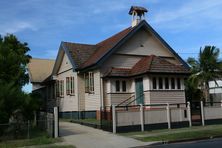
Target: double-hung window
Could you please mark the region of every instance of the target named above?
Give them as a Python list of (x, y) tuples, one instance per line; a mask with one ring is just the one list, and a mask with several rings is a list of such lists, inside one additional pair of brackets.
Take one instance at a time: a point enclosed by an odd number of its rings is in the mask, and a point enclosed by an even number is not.
[(92, 72), (85, 73), (85, 77), (84, 75), (85, 79), (85, 92), (88, 93), (94, 93), (94, 73), (93, 72)]
[(153, 86), (152, 84), (153, 88), (153, 89), (157, 89), (157, 85), (156, 84), (157, 82), (155, 77), (153, 77), (152, 82)]
[(170, 77), (172, 78), (166, 77), (153, 77), (152, 80), (152, 89), (155, 90), (169, 90), (169, 89), (173, 90), (177, 89), (180, 90), (182, 86), (181, 85), (181, 78), (177, 77), (179, 78)]
[(180, 78), (177, 78), (177, 89), (181, 89), (181, 83)]
[(56, 81), (56, 96), (59, 97), (64, 97), (64, 80), (60, 80)]
[(74, 77), (66, 77), (66, 94), (69, 95), (74, 95)]
[(119, 81), (121, 80), (116, 80), (115, 83), (115, 91), (118, 92), (126, 92), (126, 91), (127, 87), (126, 89), (127, 85), (125, 80)]
[(169, 80), (166, 76), (165, 81), (165, 89), (169, 89)]

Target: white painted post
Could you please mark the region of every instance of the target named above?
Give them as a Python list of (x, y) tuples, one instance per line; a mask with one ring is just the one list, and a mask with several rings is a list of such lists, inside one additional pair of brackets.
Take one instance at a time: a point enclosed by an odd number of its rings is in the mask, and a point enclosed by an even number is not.
[(202, 122), (202, 126), (206, 125), (205, 124), (204, 111), (203, 101), (200, 102), (201, 108), (201, 116)]
[(189, 126), (192, 127), (192, 123), (191, 114), (190, 102), (187, 102), (187, 114), (189, 122)]
[(54, 138), (57, 138), (58, 136), (58, 127), (59, 129), (58, 124), (58, 107), (54, 107)]
[(113, 133), (116, 133), (116, 114), (115, 105), (112, 105), (112, 113), (113, 127)]
[(144, 115), (143, 106), (144, 105), (140, 104), (140, 115), (141, 129), (142, 133), (144, 130)]
[(168, 102), (167, 104), (167, 108), (166, 106), (167, 112), (167, 119), (168, 125), (168, 129), (171, 129), (171, 122), (170, 111), (170, 107)]

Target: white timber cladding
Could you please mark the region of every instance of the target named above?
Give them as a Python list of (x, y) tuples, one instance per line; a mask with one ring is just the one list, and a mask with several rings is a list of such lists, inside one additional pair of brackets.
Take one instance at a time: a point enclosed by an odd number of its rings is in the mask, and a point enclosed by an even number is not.
[[(184, 83), (184, 76), (163, 75), (158, 75), (152, 76), (148, 75), (145, 75), (141, 76), (143, 79), (144, 99), (144, 104), (166, 103), (185, 103), (185, 93), (184, 88), (185, 90)], [(105, 81), (104, 80), (105, 85), (104, 90), (104, 101), (106, 106), (113, 104), (117, 105), (118, 104), (130, 97), (130, 96), (135, 95), (135, 78), (128, 79), (118, 78), (120, 79), (114, 78), (116, 79), (112, 78)], [(126, 83), (127, 87), (126, 92), (122, 92), (121, 89), (121, 84), (120, 87), (120, 91), (116, 93), (116, 83), (117, 79), (120, 82), (124, 80)], [(169, 89), (165, 89), (165, 78), (168, 78), (169, 82)], [(175, 89), (172, 89), (170, 85), (171, 83), (171, 79), (172, 77), (175, 81)], [(156, 85), (157, 89), (153, 89), (153, 85), (152, 80), (155, 77), (157, 80)], [(162, 89), (159, 89), (159, 78), (162, 78)], [(177, 86), (177, 82), (178, 78), (180, 81), (180, 87)]]
[(63, 72), (72, 68), (71, 62), (69, 60), (66, 54), (64, 54), (60, 67), (58, 71), (58, 73), (59, 73)]
[(80, 74), (78, 74), (77, 77), (78, 81), (76, 86), (77, 86), (78, 93), (77, 91), (76, 94), (79, 101), (78, 102), (79, 107), (79, 111), (84, 111), (85, 109), (85, 82), (84, 75)]
[(156, 91), (151, 91), (150, 94), (150, 103), (153, 104), (169, 103), (185, 103), (185, 91), (181, 90), (158, 90)]
[(101, 68), (101, 72), (106, 72), (106, 70), (112, 67), (119, 68), (132, 68), (141, 58), (140, 56), (124, 55), (112, 54), (114, 55), (112, 55), (106, 60)]
[(103, 100), (104, 99), (103, 103), (105, 103), (102, 105), (106, 106), (110, 106), (111, 104), (111, 100), (109, 95), (107, 94), (111, 93), (110, 89), (111, 85), (110, 80), (108, 80), (104, 79), (103, 82), (103, 98), (104, 96)]
[[(167, 75), (155, 75), (150, 76), (150, 87), (149, 85), (150, 89), (148, 90), (183, 90), (185, 89), (184, 80), (187, 77), (183, 76)], [(166, 84), (166, 77), (168, 80), (169, 88), (166, 88), (165, 82)], [(160, 77), (162, 80), (162, 89), (159, 85)], [(153, 83), (154, 79), (156, 79), (156, 88), (154, 88), (154, 81)], [(172, 82), (174, 79), (174, 89), (172, 86)], [(178, 78), (180, 82), (178, 84)], [(180, 86), (177, 85), (180, 84)]]
[(96, 71), (90, 71), (93, 73), (94, 83), (93, 81), (94, 87), (94, 92), (86, 92), (85, 95), (85, 110), (87, 111), (91, 111), (89, 110), (93, 111), (101, 109), (100, 108), (100, 100), (101, 94), (100, 90), (101, 90), (100, 86), (101, 88), (100, 83), (100, 71), (98, 70), (94, 70)]
[[(136, 33), (135, 33), (133, 37), (129, 39), (126, 43), (122, 45), (116, 53), (122, 54), (133, 55), (143, 55), (141, 56), (153, 55), (165, 57), (171, 57), (174, 59), (169, 59), (169, 61), (174, 63), (175, 64), (181, 64), (178, 60), (156, 37), (149, 32), (143, 29), (141, 29)], [(168, 60), (167, 58), (166, 60)], [(123, 59), (122, 61), (124, 61)]]
[(211, 107), (204, 107), (204, 116), (205, 120), (216, 119), (222, 119), (222, 107), (220, 106), (221, 107), (213, 106)]
[[(64, 84), (63, 89), (64, 89), (64, 93), (63, 97), (59, 97), (57, 98), (58, 100), (60, 112), (73, 111), (78, 111), (78, 102), (77, 93), (75, 92), (79, 92), (77, 90), (77, 73), (75, 72), (73, 72), (72, 66), (66, 54), (64, 54), (63, 59), (57, 74), (56, 79), (58, 81), (59, 81), (63, 80)], [(67, 95), (66, 88), (67, 84), (65, 83), (67, 82), (66, 79), (68, 77), (73, 77), (74, 79), (74, 92), (71, 96), (69, 93)]]

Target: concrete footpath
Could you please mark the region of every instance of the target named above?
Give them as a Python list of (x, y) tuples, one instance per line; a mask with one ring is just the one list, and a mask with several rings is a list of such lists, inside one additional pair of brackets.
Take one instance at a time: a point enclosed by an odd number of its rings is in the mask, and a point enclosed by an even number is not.
[(149, 145), (154, 143), (156, 142), (143, 142), (136, 140), (132, 138), (125, 137), (114, 134), (101, 130), (81, 125), (73, 123), (67, 122), (60, 122), (60, 137), (64, 139), (64, 143), (70, 145), (74, 145), (78, 148), (126, 148), (131, 147), (144, 146)]

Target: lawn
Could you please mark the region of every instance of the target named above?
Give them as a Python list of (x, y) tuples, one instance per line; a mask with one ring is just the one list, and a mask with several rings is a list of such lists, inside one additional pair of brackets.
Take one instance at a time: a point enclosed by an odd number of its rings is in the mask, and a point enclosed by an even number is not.
[[(58, 143), (63, 141), (62, 140), (61, 138), (55, 138), (49, 137), (47, 133), (44, 131), (40, 130), (36, 128), (32, 128), (30, 131), (30, 139), (28, 139), (24, 137), (23, 139), (11, 140), (9, 140), (7, 136), (1, 137), (0, 140), (0, 148), (13, 148), (20, 147), (31, 146), (50, 145), (46, 147), (49, 148), (47, 147), (51, 148), (74, 148), (74, 146), (68, 145), (53, 145)], [(11, 137), (9, 138), (11, 139)]]
[(159, 130), (140, 132), (135, 132), (125, 133), (121, 134), (121, 135), (134, 138), (145, 142), (156, 141), (163, 141), (167, 142), (172, 141), (184, 140), (204, 138), (211, 138), (215, 137), (222, 136), (222, 125), (210, 125), (208, 126), (203, 126), (187, 128), (176, 129), (166, 130)]
[(26, 139), (14, 140), (4, 141), (0, 142), (0, 147), (3, 148), (9, 148), (22, 147), (26, 146), (39, 145), (43, 145), (50, 144), (58, 142), (61, 142), (62, 140), (58, 138), (51, 138), (47, 136), (40, 136), (42, 137), (38, 137), (30, 139)]

